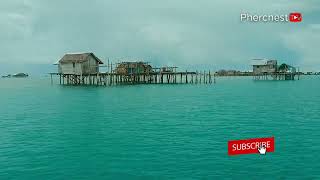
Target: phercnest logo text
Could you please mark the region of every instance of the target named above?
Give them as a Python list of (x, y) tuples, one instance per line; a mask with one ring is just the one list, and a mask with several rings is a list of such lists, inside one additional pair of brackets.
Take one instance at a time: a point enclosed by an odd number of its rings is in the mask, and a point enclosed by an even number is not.
[(257, 15), (259, 14), (242, 13), (240, 14), (240, 18), (241, 22), (279, 22), (292, 22), (296, 23), (298, 22), (302, 22), (302, 14), (298, 12), (291, 12), (293, 13), (285, 14), (269, 14)]

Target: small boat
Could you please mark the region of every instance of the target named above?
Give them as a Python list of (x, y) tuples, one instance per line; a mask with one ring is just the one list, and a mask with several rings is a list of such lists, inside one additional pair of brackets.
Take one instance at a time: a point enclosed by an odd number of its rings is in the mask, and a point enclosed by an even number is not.
[(17, 78), (25, 78), (29, 76), (28, 74), (24, 73), (17, 73), (12, 75), (10, 74), (3, 76), (1, 77), (4, 78), (14, 78), (12, 77)]
[(10, 78), (11, 76), (9, 73), (8, 75), (2, 76), (2, 78)]
[(28, 74), (24, 73), (19, 73), (12, 75), (12, 77), (21, 78), (29, 77), (28, 76)]

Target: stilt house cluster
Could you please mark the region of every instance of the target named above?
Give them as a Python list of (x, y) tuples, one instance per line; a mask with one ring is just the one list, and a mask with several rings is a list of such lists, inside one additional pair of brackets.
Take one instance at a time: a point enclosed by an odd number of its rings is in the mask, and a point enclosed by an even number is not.
[[(77, 85), (109, 85), (132, 84), (162, 84), (195, 83), (195, 84), (199, 83), (210, 84), (215, 82), (213, 74), (210, 71), (176, 72), (177, 67), (164, 67), (156, 68), (145, 62), (141, 61), (130, 62), (128, 61), (117, 63), (115, 69), (112, 69), (112, 63), (105, 66), (102, 60), (100, 60), (94, 53), (67, 53), (55, 64), (58, 65), (58, 73), (51, 73), (51, 82), (53, 82), (52, 75), (58, 75), (60, 84)], [(100, 72), (100, 68), (104, 67), (109, 67), (107, 72)]]

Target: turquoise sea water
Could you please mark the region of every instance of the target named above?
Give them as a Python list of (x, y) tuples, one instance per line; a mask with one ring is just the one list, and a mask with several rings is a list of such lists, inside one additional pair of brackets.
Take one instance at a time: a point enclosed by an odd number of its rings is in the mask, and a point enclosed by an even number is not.
[[(320, 179), (320, 76), (308, 76), (299, 81), (254, 81), (250, 78), (219, 78), (216, 85), (146, 85), (107, 87), (79, 87), (50, 85), (50, 80), (45, 78), (13, 79), (0, 79), (0, 179)], [(263, 156), (256, 154), (236, 156), (227, 156), (227, 140), (275, 136), (275, 152)]]

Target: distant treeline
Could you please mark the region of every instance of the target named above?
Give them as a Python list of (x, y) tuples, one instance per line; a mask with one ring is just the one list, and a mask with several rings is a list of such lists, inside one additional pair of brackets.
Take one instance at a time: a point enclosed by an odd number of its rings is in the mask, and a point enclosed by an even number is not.
[[(248, 71), (244, 71), (230, 70), (220, 70), (214, 73), (216, 74), (214, 75), (219, 76), (252, 76), (254, 75), (253, 72)], [(320, 72), (298, 72), (295, 74), (306, 75), (320, 75)]]

